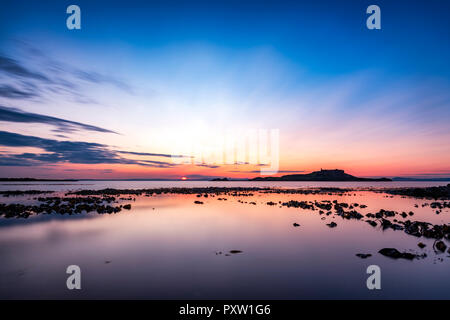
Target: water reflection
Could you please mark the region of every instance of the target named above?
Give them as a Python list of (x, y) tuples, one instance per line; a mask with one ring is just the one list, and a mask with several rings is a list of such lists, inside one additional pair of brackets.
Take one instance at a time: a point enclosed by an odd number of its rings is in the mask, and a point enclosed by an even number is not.
[[(12, 223), (0, 219), (0, 298), (220, 298), (278, 299), (321, 298), (450, 298), (447, 254), (436, 255), (432, 248), (434, 240), (419, 238), (428, 246), (422, 250), (416, 246), (419, 239), (392, 229), (375, 228), (362, 221), (342, 219), (333, 215), (325, 216), (309, 210), (266, 205), (270, 201), (303, 200), (307, 201), (334, 200), (368, 205), (358, 211), (364, 214), (382, 209), (401, 211), (414, 211), (414, 219), (438, 223), (448, 223), (449, 209), (437, 215), (428, 207), (421, 207), (427, 201), (368, 192), (353, 192), (342, 196), (332, 195), (296, 195), (255, 193), (254, 197), (228, 197), (220, 202), (217, 197), (201, 198), (202, 204), (193, 203), (198, 199), (195, 195), (161, 195), (149, 197), (138, 197), (131, 210), (109, 215), (90, 214), (67, 216), (48, 215), (43, 219), (17, 219)], [(429, 253), (427, 259), (410, 261), (389, 259), (377, 253), (383, 247), (395, 247), (400, 250)], [(82, 291), (70, 291), (66, 289), (66, 267), (72, 264), (80, 265), (82, 272)], [(366, 287), (366, 267), (371, 264), (378, 264), (382, 271), (382, 291), (369, 291)], [(371, 253), (372, 257), (365, 259), (356, 258), (356, 253)], [(231, 250), (241, 250), (240, 254), (215, 254), (220, 251), (226, 253)], [(336, 222), (338, 227), (331, 229), (325, 225), (331, 222)], [(301, 225), (293, 228), (294, 222)]]

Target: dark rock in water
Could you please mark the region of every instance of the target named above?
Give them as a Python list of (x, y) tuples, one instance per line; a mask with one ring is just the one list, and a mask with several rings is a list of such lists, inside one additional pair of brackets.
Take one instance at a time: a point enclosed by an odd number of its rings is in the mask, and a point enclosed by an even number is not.
[(122, 207), (125, 209), (130, 210), (131, 208), (131, 204), (127, 204)]
[(405, 229), (405, 233), (418, 237), (421, 237), (422, 235), (423, 230), (427, 229), (428, 228), (428, 224), (423, 222), (412, 222), (408, 220), (404, 223)]
[(392, 224), (392, 222), (386, 219), (382, 218), (380, 219), (382, 220), (381, 224), (383, 228), (384, 229), (389, 228)]
[(356, 256), (362, 258), (360, 259), (365, 259), (372, 256), (371, 254), (365, 254), (359, 253), (357, 254), (356, 255)]
[(447, 247), (443, 241), (438, 241), (435, 245), (435, 246), (439, 251), (444, 252), (445, 252), (445, 251)]
[(396, 259), (401, 257), (401, 254), (397, 249), (393, 248), (384, 248), (380, 250), (379, 249), (379, 253), (385, 256), (391, 257)]
[[(300, 201), (290, 200), (290, 201), (282, 203), (282, 206), (298, 208), (313, 210), (314, 210), (314, 205), (309, 203), (305, 201)], [(276, 203), (271, 202), (267, 202), (268, 205), (275, 205)]]
[(401, 254), (401, 258), (408, 259), (408, 260), (412, 260), (417, 257), (417, 255), (410, 253), (404, 252)]
[(334, 222), (332, 222), (326, 225), (329, 226), (331, 228), (333, 228), (337, 226), (338, 225)]
[(422, 198), (445, 199), (450, 199), (450, 183), (446, 186), (441, 186), (418, 188), (398, 188), (386, 189), (383, 191), (390, 194), (399, 195), (403, 195), (418, 198)]
[(301, 225), (297, 223), (293, 223), (294, 228), (295, 227), (299, 227)]
[(391, 227), (390, 228), (394, 230), (401, 230), (405, 229), (401, 226), (397, 224), (393, 224), (389, 226)]
[(343, 217), (343, 218), (350, 219), (355, 219), (359, 220), (359, 219), (363, 218), (363, 215), (354, 210), (350, 211), (343, 211), (337, 214)]
[(422, 248), (422, 249), (426, 247), (426, 245), (424, 243), (420, 242), (418, 243), (418, 247)]
[(394, 259), (402, 258), (405, 259), (412, 260), (417, 257), (415, 256), (417, 255), (405, 252), (402, 253), (397, 250), (398, 249), (392, 248), (384, 248), (380, 250), (379, 253), (385, 256), (390, 257)]
[(381, 209), (377, 214), (376, 212), (376, 216), (379, 217), (384, 217), (382, 216), (389, 217), (393, 217), (398, 213), (394, 211), (392, 211)]
[(238, 254), (243, 252), (240, 250), (230, 250), (229, 253), (234, 254)]
[(203, 202), (201, 201), (194, 201), (195, 204), (203, 204)]

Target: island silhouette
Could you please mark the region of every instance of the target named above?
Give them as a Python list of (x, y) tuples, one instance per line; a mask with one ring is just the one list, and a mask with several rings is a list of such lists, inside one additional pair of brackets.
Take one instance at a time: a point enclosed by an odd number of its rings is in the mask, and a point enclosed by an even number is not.
[(279, 177), (258, 177), (250, 179), (252, 181), (393, 181), (388, 178), (366, 178), (356, 177), (352, 175), (348, 174), (343, 170), (337, 169), (329, 170), (321, 169), (320, 171), (316, 171), (306, 174), (294, 174), (286, 175)]

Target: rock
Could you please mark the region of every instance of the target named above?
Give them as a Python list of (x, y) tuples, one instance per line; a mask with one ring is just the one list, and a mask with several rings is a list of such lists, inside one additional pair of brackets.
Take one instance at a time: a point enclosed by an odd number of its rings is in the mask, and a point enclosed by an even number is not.
[(326, 225), (329, 226), (331, 228), (333, 228), (337, 226), (338, 225), (334, 222), (332, 222)]
[(357, 254), (356, 255), (356, 256), (362, 258), (360, 259), (365, 259), (372, 256), (371, 254), (367, 254), (359, 253)]
[(435, 246), (439, 251), (444, 252), (445, 252), (445, 251), (447, 247), (443, 241), (439, 241), (437, 242), (436, 242)]
[(393, 217), (398, 213), (394, 211), (392, 211), (381, 209), (380, 211), (375, 214), (375, 215), (377, 218), (388, 217)]
[(382, 218), (380, 219), (382, 220), (381, 224), (383, 228), (384, 229), (389, 228), (392, 224), (392, 222), (386, 219)]
[(301, 225), (297, 223), (293, 223), (294, 228), (295, 227), (299, 227)]
[(131, 208), (131, 204), (127, 204), (122, 207), (125, 209), (130, 210)]
[(374, 227), (378, 225), (377, 224), (375, 221), (371, 220), (367, 220), (366, 222), (370, 224), (370, 225)]
[[(282, 206), (300, 208), (305, 209), (314, 210), (314, 204), (309, 203), (305, 201), (300, 201), (290, 200), (290, 201), (282, 203)], [(271, 202), (266, 203), (269, 205), (275, 205), (275, 203)]]
[(201, 201), (194, 201), (195, 204), (203, 204), (203, 202)]
[(391, 229), (396, 230), (402, 230), (405, 229), (401, 226), (397, 224), (391, 224), (390, 227)]
[(391, 257), (396, 259), (401, 257), (401, 254), (397, 249), (393, 248), (384, 248), (380, 250), (379, 249), (379, 253), (385, 256)]
[(234, 254), (238, 254), (243, 252), (240, 250), (230, 250), (229, 253)]
[(415, 255), (410, 253), (404, 252), (402, 253), (397, 250), (398, 249), (392, 248), (384, 248), (380, 250), (379, 253), (385, 256), (395, 259), (402, 258), (410, 260), (412, 260), (417, 256)]
[(418, 243), (418, 247), (422, 249), (426, 247), (426, 245), (424, 243), (420, 242)]
[(359, 219), (363, 218), (363, 215), (356, 211), (352, 210), (352, 211), (345, 212), (345, 211), (340, 214), (343, 218), (350, 219)]
[(408, 259), (408, 260), (412, 260), (417, 257), (417, 255), (410, 253), (404, 252), (402, 253), (401, 254), (401, 258)]

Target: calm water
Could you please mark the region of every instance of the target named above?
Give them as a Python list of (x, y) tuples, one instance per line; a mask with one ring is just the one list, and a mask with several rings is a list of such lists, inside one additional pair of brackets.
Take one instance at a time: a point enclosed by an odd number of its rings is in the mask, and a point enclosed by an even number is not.
[[(195, 195), (163, 195), (148, 197), (137, 197), (135, 201), (123, 201), (132, 204), (132, 210), (111, 215), (85, 214), (74, 216), (46, 215), (26, 219), (0, 219), (0, 298), (153, 298), (157, 299), (176, 298), (294, 299), (313, 298), (338, 299), (347, 298), (368, 299), (437, 298), (450, 299), (450, 259), (447, 254), (435, 254), (432, 248), (434, 240), (409, 236), (402, 231), (382, 230), (372, 227), (363, 221), (343, 220), (339, 217), (328, 216), (325, 220), (315, 211), (266, 205), (266, 201), (309, 200), (337, 200), (341, 202), (365, 204), (367, 208), (357, 210), (363, 214), (384, 209), (416, 213), (411, 219), (441, 224), (450, 222), (450, 213), (447, 209), (438, 215), (429, 207), (421, 207), (427, 201), (396, 196), (391, 198), (382, 193), (356, 191), (343, 195), (295, 195), (255, 193), (253, 197), (226, 197), (228, 201), (218, 201), (217, 197), (202, 198), (203, 205), (193, 203), (198, 199)], [(88, 181), (73, 183), (41, 183), (1, 184), (0, 190), (20, 190), (33, 189), (63, 191), (68, 190), (114, 188), (150, 188), (180, 186), (265, 186), (298, 188), (315, 186), (358, 187), (417, 186), (444, 185), (448, 183), (409, 182), (395, 183), (378, 182), (374, 183), (256, 182), (161, 182)], [(391, 259), (376, 253), (383, 247), (394, 247), (398, 250), (429, 254), (426, 259), (412, 261)], [(69, 291), (66, 287), (66, 267), (73, 264), (80, 265), (82, 272), (82, 289)], [(366, 267), (372, 264), (380, 266), (382, 274), (382, 290), (368, 290), (366, 286)], [(32, 196), (0, 198), (0, 202), (33, 202)], [(364, 260), (356, 257), (355, 253), (372, 253), (372, 257)], [(241, 254), (215, 254), (240, 249)], [(428, 245), (423, 251), (416, 246), (419, 241)], [(333, 221), (339, 225), (332, 229), (325, 225)], [(301, 227), (293, 228), (293, 222), (299, 223)], [(238, 200), (258, 203), (253, 205)]]

